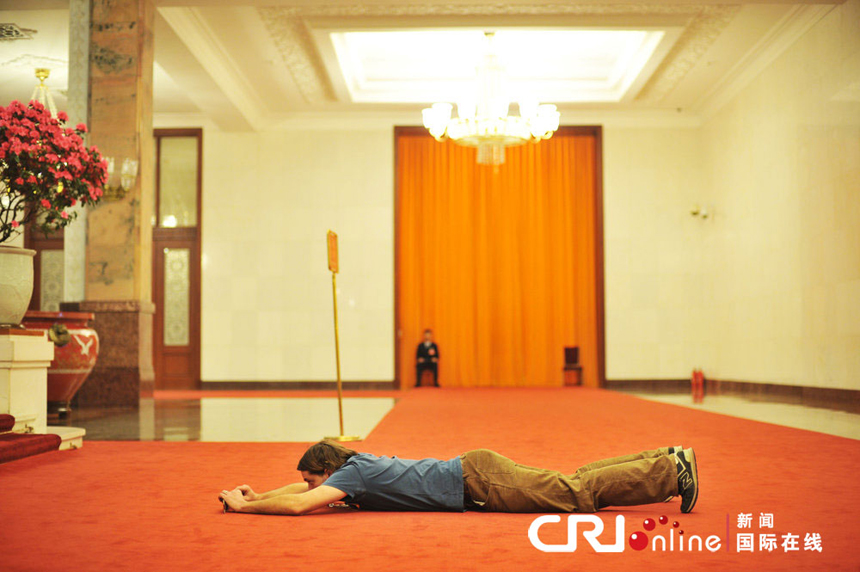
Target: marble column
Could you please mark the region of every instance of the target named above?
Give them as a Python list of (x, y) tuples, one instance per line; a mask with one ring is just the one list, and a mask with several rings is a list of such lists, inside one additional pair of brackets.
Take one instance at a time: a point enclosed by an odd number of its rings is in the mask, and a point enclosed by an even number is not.
[(140, 397), (151, 395), (154, 379), (152, 364), (152, 321), (154, 307), (151, 301), (152, 213), (154, 187), (152, 106), (154, 5), (152, 0), (91, 0), (89, 43), (89, 144), (98, 146), (103, 155), (114, 157), (118, 168), (125, 157), (139, 160), (139, 173), (135, 185), (123, 199), (104, 201), (88, 213), (85, 284), (86, 301), (64, 304), (63, 308), (95, 313), (94, 326), (101, 338), (100, 360), (77, 396), (77, 404), (120, 405), (138, 405)]
[[(70, 0), (69, 5), (70, 10), (69, 25), (68, 103), (66, 111), (69, 117), (69, 125), (73, 126), (79, 123), (89, 124), (89, 47), (90, 25), (90, 0)], [(77, 214), (77, 218), (65, 228), (63, 253), (64, 259), (64, 268), (63, 301), (81, 301), (85, 299), (85, 284), (87, 216), (89, 210), (79, 205), (72, 208)]]

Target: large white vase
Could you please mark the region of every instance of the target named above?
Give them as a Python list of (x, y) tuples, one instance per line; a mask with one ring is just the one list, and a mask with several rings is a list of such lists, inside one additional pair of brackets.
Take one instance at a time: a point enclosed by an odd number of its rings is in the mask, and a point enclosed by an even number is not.
[(34, 270), (33, 265), (34, 250), (0, 245), (0, 325), (18, 325), (22, 320), (29, 304), (33, 291)]

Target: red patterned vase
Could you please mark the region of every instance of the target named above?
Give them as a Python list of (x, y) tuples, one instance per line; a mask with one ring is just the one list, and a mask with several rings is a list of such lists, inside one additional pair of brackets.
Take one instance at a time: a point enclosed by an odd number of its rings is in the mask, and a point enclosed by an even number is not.
[(94, 314), (79, 312), (57, 312), (27, 311), (22, 324), (28, 329), (46, 330), (49, 338), (55, 344), (55, 354), (48, 370), (47, 383), (48, 416), (55, 418), (65, 418), (71, 410), (70, 402), (90, 373), (96, 362), (99, 350), (99, 339), (96, 331), (88, 325), (94, 318)]

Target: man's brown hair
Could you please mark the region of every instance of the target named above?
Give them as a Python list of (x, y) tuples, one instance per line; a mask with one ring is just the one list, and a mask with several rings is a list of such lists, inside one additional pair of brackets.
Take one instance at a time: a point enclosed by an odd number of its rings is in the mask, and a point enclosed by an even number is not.
[(333, 441), (323, 440), (309, 447), (300, 460), (296, 469), (318, 475), (324, 474), (326, 470), (335, 471), (341, 467), (347, 460), (358, 453), (339, 444)]

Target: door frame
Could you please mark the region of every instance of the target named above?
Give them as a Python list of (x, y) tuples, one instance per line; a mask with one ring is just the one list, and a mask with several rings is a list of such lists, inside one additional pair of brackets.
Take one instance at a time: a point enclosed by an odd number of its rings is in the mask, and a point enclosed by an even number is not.
[[(157, 308), (153, 317), (153, 363), (155, 371), (155, 389), (199, 389), (201, 385), (201, 313), (202, 275), (201, 270), (202, 248), (202, 148), (203, 130), (199, 128), (154, 129), (154, 137), (156, 148), (155, 197), (154, 212), (155, 224), (152, 230), (152, 298)], [(189, 344), (191, 359), (191, 376), (190, 383), (170, 384), (164, 373), (164, 358), (176, 352), (163, 344), (164, 315), (163, 310), (163, 288), (159, 289), (158, 285), (163, 283), (163, 248), (190, 248), (189, 283)], [(160, 218), (160, 177), (161, 139), (169, 137), (197, 137), (196, 227), (185, 227), (169, 228), (159, 226)]]

